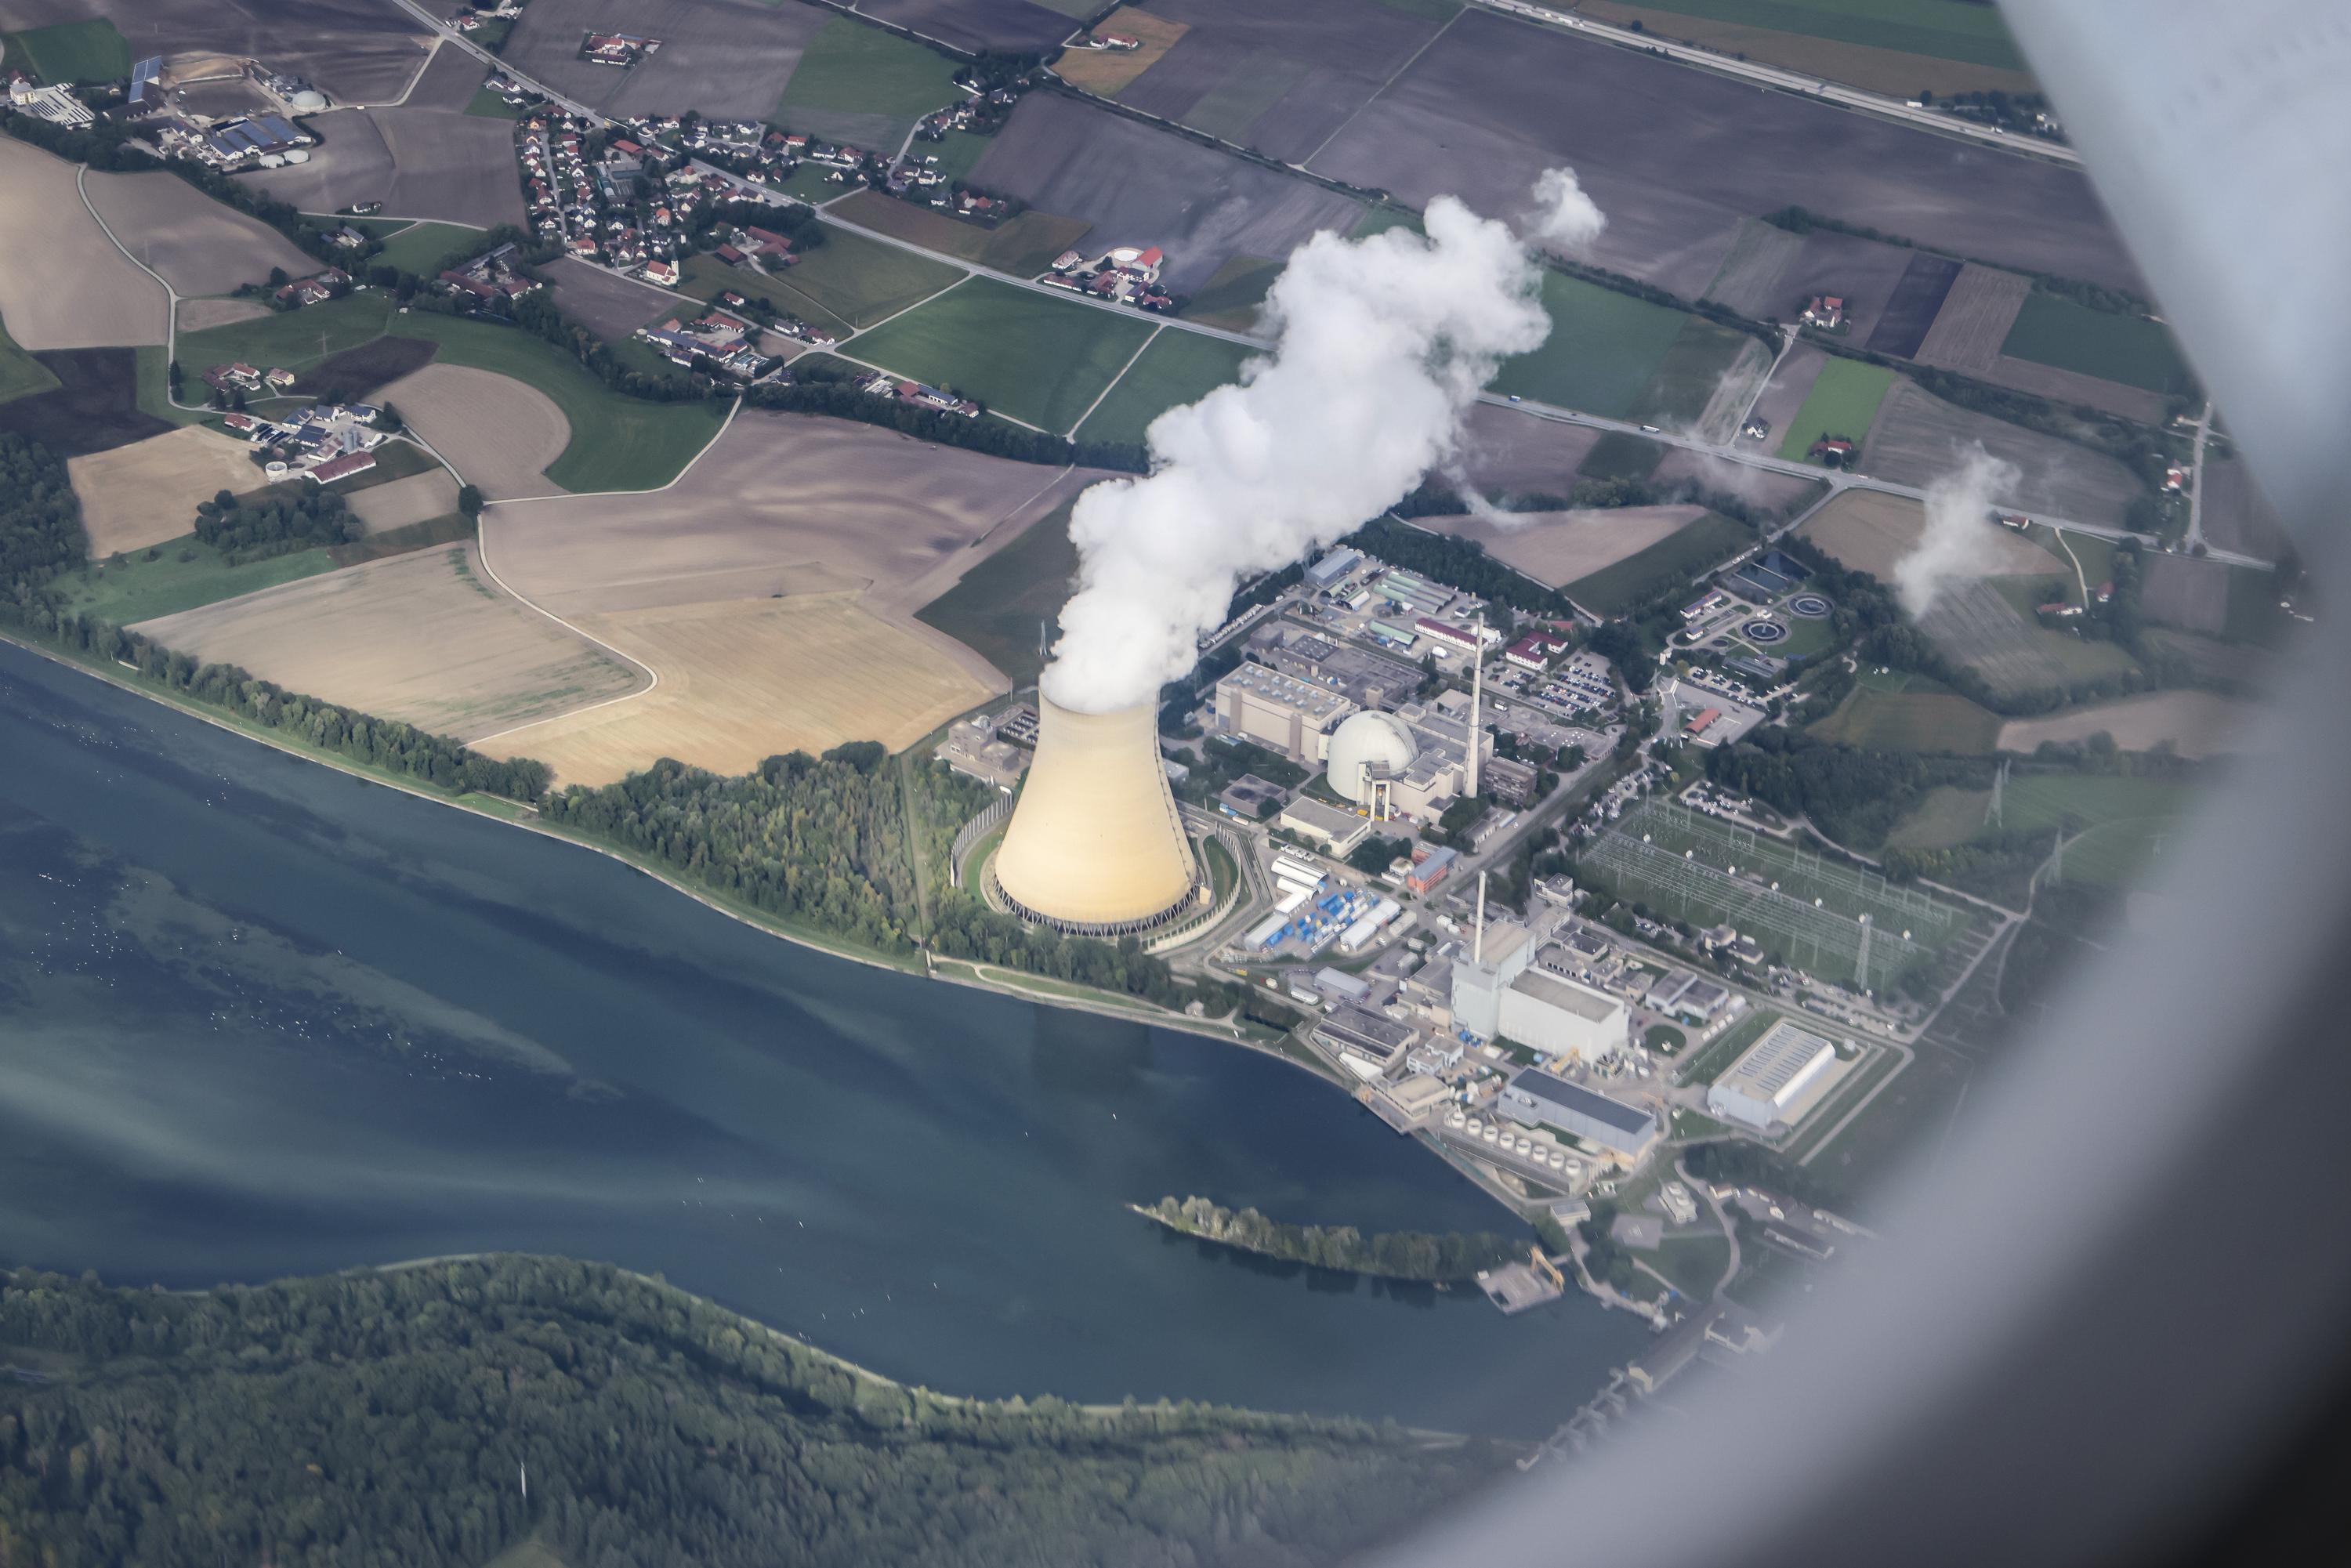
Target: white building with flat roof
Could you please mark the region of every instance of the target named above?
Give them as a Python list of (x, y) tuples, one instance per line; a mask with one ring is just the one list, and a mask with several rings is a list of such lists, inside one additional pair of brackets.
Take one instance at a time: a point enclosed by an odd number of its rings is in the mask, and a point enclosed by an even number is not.
[(1833, 1041), (1783, 1019), (1750, 1047), (1708, 1089), (1706, 1104), (1709, 1113), (1760, 1132), (1798, 1120), (1826, 1083), (1837, 1059)]
[(1498, 920), (1488, 925), (1481, 941), (1473, 936), (1454, 958), (1450, 977), (1450, 1004), (1452, 1026), (1488, 1040), (1502, 1032), (1501, 1011), (1504, 994), (1526, 972), (1537, 946), (1529, 929), (1513, 922)]
[(1536, 968), (1527, 968), (1511, 979), (1499, 997), (1499, 1034), (1547, 1058), (1568, 1057), (1588, 1064), (1624, 1048), (1629, 1037), (1629, 1013), (1619, 998)]
[(1325, 756), (1330, 732), (1358, 710), (1356, 705), (1343, 695), (1259, 664), (1243, 663), (1217, 683), (1213, 701), (1214, 729), (1249, 739), (1303, 764), (1320, 762)]

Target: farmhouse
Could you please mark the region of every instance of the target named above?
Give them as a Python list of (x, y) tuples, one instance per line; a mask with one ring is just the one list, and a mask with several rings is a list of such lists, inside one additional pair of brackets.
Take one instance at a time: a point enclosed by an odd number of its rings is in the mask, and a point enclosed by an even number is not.
[(661, 46), (661, 40), (618, 33), (605, 34), (588, 33), (584, 36), (579, 57), (590, 63), (625, 68), (632, 67), (638, 59), (657, 50)]
[(319, 274), (290, 282), (273, 292), (273, 299), (279, 305), (288, 308), (321, 303), (348, 292), (353, 283), (350, 275), (338, 267), (330, 267)]
[(1856, 449), (1855, 444), (1849, 438), (1831, 436), (1816, 441), (1809, 450), (1808, 456), (1823, 461), (1832, 467), (1844, 466), (1849, 464)]
[(1840, 297), (1813, 297), (1799, 319), (1805, 324), (1833, 330), (1842, 326), (1844, 319), (1844, 300)]

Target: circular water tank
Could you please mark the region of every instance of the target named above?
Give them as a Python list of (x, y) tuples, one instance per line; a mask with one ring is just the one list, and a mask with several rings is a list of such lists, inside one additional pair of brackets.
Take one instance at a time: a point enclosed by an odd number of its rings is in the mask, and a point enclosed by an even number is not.
[(310, 153), (306, 149), (289, 149), (284, 155), (285, 162), (288, 164), (303, 164), (309, 161)]
[(315, 89), (303, 89), (293, 94), (287, 100), (290, 108), (298, 112), (317, 112), (327, 108), (327, 101), (324, 96)]
[(1331, 788), (1343, 798), (1358, 804), (1369, 803), (1370, 790), (1364, 778), (1366, 767), (1383, 764), (1391, 774), (1401, 775), (1416, 758), (1416, 749), (1405, 723), (1389, 713), (1367, 710), (1350, 716), (1332, 733), (1327, 751), (1326, 770)]

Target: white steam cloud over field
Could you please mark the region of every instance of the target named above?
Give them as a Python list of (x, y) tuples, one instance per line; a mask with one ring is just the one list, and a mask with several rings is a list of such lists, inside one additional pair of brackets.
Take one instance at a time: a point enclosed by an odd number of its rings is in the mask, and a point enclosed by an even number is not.
[(1934, 479), (1925, 489), (1925, 525), (1917, 545), (1894, 566), (1895, 587), (1901, 603), (1915, 620), (1930, 611), (1943, 586), (1958, 579), (1981, 577), (2000, 570), (1994, 535), (1987, 525), (1996, 497), (2011, 489), (2020, 478), (2017, 465), (1989, 454), (1980, 444), (1971, 443), (1961, 454), (1959, 467)]
[[(1148, 477), (1099, 484), (1080, 497), (1070, 528), (1081, 556), (1078, 591), (1061, 614), (1062, 634), (1042, 682), (1046, 696), (1061, 706), (1099, 713), (1146, 702), (1196, 664), (1197, 639), (1219, 622), (1242, 574), (1283, 567), (1378, 515), (1457, 455), (1468, 410), (1503, 359), (1539, 348), (1551, 329), (1538, 298), (1541, 271), (1518, 234), (1446, 196), (1426, 209), (1426, 238), (1399, 227), (1356, 242), (1322, 232), (1297, 249), (1268, 298), (1265, 319), (1277, 338), (1272, 354), (1244, 365), (1241, 382), (1158, 416), (1147, 431), (1154, 467)], [(1552, 171), (1537, 183), (1536, 237), (1564, 245), (1563, 235), (1597, 234), (1601, 217), (1566, 171)]]

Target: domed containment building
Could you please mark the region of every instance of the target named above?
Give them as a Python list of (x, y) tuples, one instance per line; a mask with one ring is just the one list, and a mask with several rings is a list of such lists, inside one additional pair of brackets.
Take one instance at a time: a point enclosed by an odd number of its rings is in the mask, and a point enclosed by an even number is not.
[(1150, 703), (1100, 714), (1066, 709), (1040, 696), (1039, 741), (1017, 807), (987, 873), (993, 888), (1014, 912), (1067, 934), (1113, 937), (1150, 931), (1198, 908), (1208, 894), (1175, 805), (1159, 751), (1155, 709)]
[(1329, 787), (1343, 799), (1366, 808), (1376, 821), (1393, 814), (1389, 795), (1392, 781), (1406, 777), (1419, 751), (1410, 727), (1401, 719), (1387, 712), (1368, 710), (1351, 716), (1331, 734), (1325, 764)]

